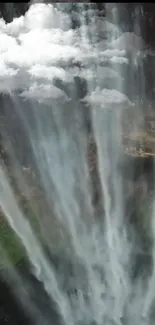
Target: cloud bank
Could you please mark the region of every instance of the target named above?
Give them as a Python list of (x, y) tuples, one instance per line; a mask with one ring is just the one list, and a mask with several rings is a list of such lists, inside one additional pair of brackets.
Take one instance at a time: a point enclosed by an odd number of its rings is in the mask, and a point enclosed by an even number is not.
[[(25, 98), (35, 99), (41, 102), (52, 98), (55, 99), (61, 98), (65, 101), (68, 100), (67, 95), (61, 90), (54, 85), (55, 77), (65, 83), (70, 83), (74, 82), (74, 76), (78, 75), (84, 77), (88, 80), (92, 79), (94, 73), (91, 69), (91, 64), (98, 61), (98, 64), (109, 62), (113, 64), (117, 63), (119, 64), (128, 62), (126, 55), (127, 43), (116, 26), (104, 19), (92, 20), (90, 26), (86, 27), (84, 23), (84, 19), (81, 14), (83, 24), (77, 29), (71, 29), (71, 16), (59, 10), (50, 4), (37, 3), (30, 6), (29, 10), (25, 15), (15, 19), (10, 23), (6, 24), (2, 17), (0, 20), (0, 93), (8, 92), (10, 93), (20, 90), (21, 96)], [(109, 68), (102, 68), (102, 72), (94, 78), (116, 78), (116, 72)], [(107, 40), (96, 42), (96, 34), (99, 33), (103, 36), (107, 35)], [(78, 62), (83, 66), (83, 70), (71, 67)], [(88, 31), (92, 33), (92, 38), (88, 37)], [(140, 41), (135, 43), (142, 48)], [(132, 35), (130, 35), (130, 43), (132, 43)], [(118, 39), (111, 39), (112, 36)], [(93, 27), (93, 20), (95, 25)]]

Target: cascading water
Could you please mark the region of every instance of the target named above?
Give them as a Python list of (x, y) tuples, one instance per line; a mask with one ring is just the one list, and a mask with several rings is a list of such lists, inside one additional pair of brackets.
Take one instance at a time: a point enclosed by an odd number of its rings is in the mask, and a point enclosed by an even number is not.
[[(100, 12), (92, 4), (59, 4), (55, 5), (38, 3), (31, 5), (27, 13), (7, 24), (1, 18), (0, 23), (0, 89), (3, 108), (11, 114), (16, 114), (25, 133), (30, 147), (28, 154), (35, 165), (38, 181), (42, 189), (42, 199), (38, 209), (29, 188), (27, 179), (21, 171), (18, 150), (13, 143), (13, 130), (1, 126), (3, 136), (9, 147), (10, 159), (15, 175), (18, 191), (24, 192), (33, 211), (35, 211), (37, 224), (39, 228), (39, 237), (35, 227), (27, 217), (25, 212), (19, 204), (4, 166), (0, 168), (0, 205), (6, 219), (19, 238), (26, 251), (28, 259), (32, 266), (32, 271), (43, 284), (52, 304), (56, 303), (56, 309), (63, 324), (90, 324), (131, 323), (136, 325), (143, 321), (147, 325), (150, 321), (150, 314), (154, 299), (154, 266), (152, 276), (144, 280), (141, 275), (134, 281), (132, 275), (134, 252), (137, 248), (135, 234), (127, 218), (123, 176), (119, 166), (124, 160), (124, 154), (122, 150), (122, 119), (125, 109), (133, 110), (139, 100), (135, 90), (139, 89), (145, 97), (144, 80), (133, 81), (133, 76), (145, 50), (145, 45), (141, 37), (131, 33), (122, 33), (119, 27), (119, 11), (116, 5), (112, 10), (109, 5), (105, 5), (104, 19), (99, 16)], [(92, 185), (89, 162), (87, 158), (90, 137), (97, 148), (96, 162), (99, 186), (99, 199), (98, 206), (93, 204), (92, 196), (95, 190)], [(28, 304), (28, 300), (23, 298), (22, 302), (36, 324), (51, 324), (51, 320), (45, 319), (43, 310), (39, 310), (35, 303)], [(53, 253), (60, 257), (61, 270), (57, 272), (52, 264), (50, 257)], [(10, 284), (16, 281), (21, 285), (22, 281), (15, 269), (9, 279)], [(63, 255), (69, 261), (74, 271), (65, 271)], [(135, 89), (130, 99), (131, 80)], [(131, 70), (130, 79), (125, 74), (127, 68)], [(15, 295), (23, 295), (17, 291)], [(38, 317), (34, 316), (33, 309)], [(29, 297), (29, 289), (26, 289)]]

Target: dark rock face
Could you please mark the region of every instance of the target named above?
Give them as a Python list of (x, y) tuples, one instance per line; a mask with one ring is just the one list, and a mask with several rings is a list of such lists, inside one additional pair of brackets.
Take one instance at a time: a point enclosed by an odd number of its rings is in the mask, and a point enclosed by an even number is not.
[(29, 7), (29, 2), (23, 3), (13, 3), (9, 2), (11, 3), (0, 3), (0, 16), (8, 23), (12, 21), (14, 17), (15, 18), (20, 17), (20, 16), (25, 14)]
[[(21, 165), (25, 165), (26, 166), (31, 164), (31, 162), (30, 145), (28, 137), (27, 138), (25, 127), (20, 116), (17, 108), (13, 102), (12, 98), (8, 95), (0, 94), (0, 139), (3, 143), (4, 144), (5, 142), (4, 148), (6, 145), (5, 152), (5, 158), (7, 159), (3, 159), (8, 163), (6, 164), (11, 164), (13, 163), (12, 159), (14, 159), (13, 156), (14, 155)], [(10, 149), (14, 151), (11, 153)], [(6, 154), (10, 152), (10, 154)], [(19, 104), (20, 106), (20, 101)]]
[(15, 300), (15, 299), (11, 291), (9, 286), (6, 284), (2, 278), (0, 278), (0, 324), (3, 325), (30, 325), (30, 321), (23, 312)]
[[(30, 306), (32, 310), (32, 313), (25, 307), (24, 302), (24, 292), (18, 299), (15, 294), (17, 291), (16, 283), (12, 285), (8, 284), (8, 278), (7, 274), (8, 270), (6, 270), (5, 274), (0, 273), (0, 325), (33, 325), (37, 324), (38, 320), (37, 313), (33, 307), (33, 303), (37, 307), (40, 312), (41, 310), (41, 315), (39, 318), (39, 323), (47, 325), (51, 324), (51, 322), (58, 325), (60, 324), (60, 320), (56, 312), (56, 308), (53, 301), (53, 304), (49, 298), (43, 287), (43, 284), (38, 281), (32, 274), (26, 262), (24, 260), (21, 265), (17, 267), (18, 272), (22, 275), (23, 281), (23, 288), (26, 293), (26, 288), (30, 288), (30, 293), (28, 298)], [(42, 316), (42, 322), (40, 321)]]

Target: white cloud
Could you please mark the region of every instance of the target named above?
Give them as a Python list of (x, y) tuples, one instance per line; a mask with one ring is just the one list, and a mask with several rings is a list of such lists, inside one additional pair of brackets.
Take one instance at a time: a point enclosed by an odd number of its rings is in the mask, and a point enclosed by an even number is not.
[(86, 96), (83, 100), (83, 102), (90, 103), (88, 104), (100, 106), (101, 108), (110, 109), (122, 108), (124, 109), (133, 105), (127, 96), (116, 90), (105, 89), (101, 90), (97, 88), (96, 90), (89, 95)]
[[(100, 62), (123, 63), (127, 63), (125, 41), (119, 41), (125, 38), (120, 38), (111, 43), (103, 41), (97, 44), (93, 44), (88, 37), (88, 34), (90, 26), (73, 30), (70, 29), (70, 19), (69, 15), (59, 11), (51, 4), (36, 3), (30, 6), (29, 10), (25, 15), (14, 19), (11, 23), (7, 24), (0, 18), (0, 91), (7, 92), (13, 91), (17, 89), (23, 89), (22, 95), (31, 98), (35, 98), (38, 96), (38, 101), (45, 99), (45, 95), (51, 98), (63, 97), (62, 90), (58, 91), (53, 84), (54, 79), (58, 78), (64, 82), (73, 82), (75, 75), (83, 76), (86, 80), (107, 78), (121, 78), (113, 71), (107, 70), (110, 68), (99, 68)], [(94, 32), (101, 29), (102, 33), (109, 31), (115, 35), (119, 33), (119, 28), (106, 20), (102, 21), (99, 17), (94, 26)], [(81, 62), (83, 69), (70, 69), (72, 62)], [(92, 67), (92, 63), (98, 62), (98, 68), (94, 73)], [(93, 32), (92, 20), (90, 18), (90, 24)], [(44, 95), (40, 92), (44, 87)]]
[(2, 78), (6, 76), (13, 76), (17, 75), (18, 72), (19, 71), (8, 67), (4, 62), (5, 61), (0, 61), (0, 78)]
[(6, 34), (2, 33), (0, 35), (0, 52), (1, 54), (11, 50), (14, 51), (14, 49), (17, 45), (17, 43), (16, 39)]
[(84, 78), (89, 81), (93, 80), (94, 78), (99, 80), (98, 81), (100, 82), (105, 80), (108, 79), (116, 80), (117, 82), (117, 83), (123, 79), (119, 74), (118, 72), (113, 69), (112, 69), (108, 67), (99, 67), (98, 69), (93, 72), (92, 70), (88, 69), (84, 69), (81, 71), (79, 71), (79, 76), (83, 77)]
[(27, 98), (33, 100), (33, 99), (38, 100), (39, 103), (51, 104), (51, 98), (55, 100), (59, 100), (58, 99), (64, 102), (64, 101), (68, 101), (69, 99), (65, 93), (63, 91), (51, 84), (40, 84), (35, 82), (28, 90), (24, 90), (21, 94), (22, 97)]
[(8, 34), (9, 34), (16, 37), (25, 31), (25, 21), (24, 16), (22, 16), (18, 18), (14, 18), (14, 20), (10, 23), (8, 23), (5, 27), (6, 30)]
[(59, 11), (50, 4), (38, 3), (35, 4), (31, 5), (29, 11), (26, 13), (25, 18), (25, 23), (26, 27), (30, 30), (40, 28), (44, 29), (49, 28), (49, 29), (54, 28), (63, 28), (63, 30), (66, 30), (70, 28), (70, 16)]
[(44, 78), (50, 81), (53, 81), (55, 77), (60, 79), (61, 80), (65, 82), (67, 80), (68, 80), (67, 76), (68, 76), (67, 72), (62, 68), (54, 67), (54, 66), (52, 67), (39, 64), (37, 64), (33, 66), (28, 71), (31, 76), (35, 78), (33, 79), (42, 79), (44, 75)]

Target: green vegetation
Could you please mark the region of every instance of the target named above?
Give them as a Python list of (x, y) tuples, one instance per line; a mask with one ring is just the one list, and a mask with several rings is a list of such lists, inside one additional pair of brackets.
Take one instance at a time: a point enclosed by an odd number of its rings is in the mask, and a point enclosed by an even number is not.
[(15, 265), (19, 263), (24, 257), (25, 256), (25, 252), (24, 248), (21, 243), (20, 240), (14, 232), (10, 227), (5, 219), (1, 219), (0, 222), (0, 265), (0, 269), (4, 267), (5, 265), (5, 255), (6, 253), (11, 263), (12, 262), (14, 266)]
[[(15, 233), (11, 228), (3, 214), (1, 210), (0, 212), (0, 269), (4, 268), (5, 266), (6, 254), (11, 264), (16, 265), (21, 262), (20, 261), (26, 257), (26, 253), (21, 241)], [(8, 167), (6, 165), (6, 170), (5, 170), (9, 178), (11, 184), (15, 191), (16, 195), (17, 202), (20, 206), (26, 218), (29, 220), (32, 227), (37, 235), (38, 236), (40, 236), (40, 229), (37, 217), (23, 193), (19, 194), (19, 191), (17, 191), (16, 180), (16, 170)], [(29, 169), (27, 171), (27, 169), (23, 171), (26, 175), (26, 179), (28, 178), (29, 174), (28, 175)], [(34, 188), (32, 183), (29, 187), (31, 191)], [(33, 179), (31, 175), (30, 175), (29, 179)], [(0, 148), (0, 154), (2, 150)], [(36, 188), (35, 193), (37, 190)], [(22, 172), (22, 168), (21, 171)]]
[[(26, 254), (25, 249), (22, 244), (20, 240), (13, 230), (11, 228), (5, 218), (1, 216), (0, 221), (0, 269), (4, 267), (6, 258), (5, 255), (7, 254), (9, 260), (13, 265), (17, 265), (21, 260), (25, 258)], [(26, 217), (30, 222), (31, 226), (34, 230), (37, 237), (40, 237), (40, 229), (38, 221), (36, 216), (32, 209), (30, 209), (27, 205), (26, 210), (26, 214), (25, 212)]]
[[(1, 269), (6, 266), (5, 265), (6, 255), (11, 263), (14, 265), (16, 265), (26, 257), (26, 253), (21, 241), (16, 234), (11, 228), (1, 211), (0, 216), (0, 269)], [(23, 207), (25, 216), (29, 221), (31, 225), (38, 237), (40, 236), (40, 229), (37, 217), (34, 212), (29, 206), (27, 203), (26, 206)]]
[[(6, 255), (10, 263), (14, 265), (20, 264), (20, 262), (26, 258), (26, 253), (25, 248), (24, 248), (20, 239), (11, 228), (8, 223), (4, 216), (3, 217), (1, 213), (0, 218), (0, 269), (2, 269), (6, 267)], [(41, 225), (43, 225), (43, 229), (41, 230), (38, 220), (37, 216), (32, 208), (31, 209), (28, 203), (27, 204), (23, 209), (24, 211), (25, 217), (29, 221), (32, 228), (39, 242), (44, 246), (45, 237), (50, 243), (51, 240), (51, 245), (53, 253), (54, 252), (61, 248), (63, 245), (60, 239), (60, 231), (58, 225), (55, 224), (53, 219), (52, 228), (50, 224), (48, 228), (47, 223), (45, 227), (46, 229), (46, 233), (44, 233), (44, 224)], [(47, 218), (45, 222), (48, 222)]]

